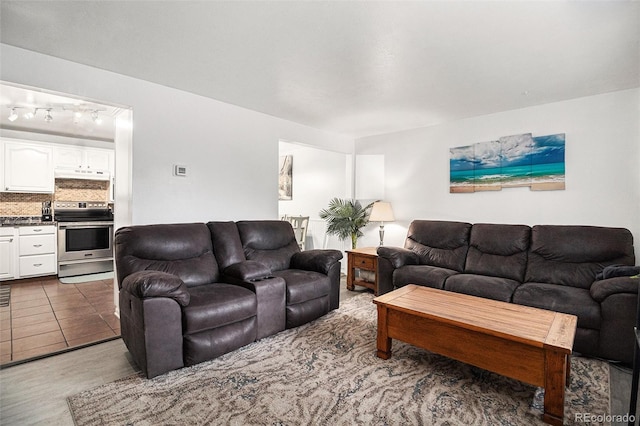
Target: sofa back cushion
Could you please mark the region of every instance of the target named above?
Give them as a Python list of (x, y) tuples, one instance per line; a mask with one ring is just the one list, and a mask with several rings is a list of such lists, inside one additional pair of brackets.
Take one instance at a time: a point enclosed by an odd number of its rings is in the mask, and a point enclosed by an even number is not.
[(237, 222), (237, 225), (245, 256), (247, 260), (254, 260), (264, 264), (273, 271), (277, 271), (289, 269), (291, 257), (300, 251), (293, 229), (290, 223), (286, 221), (266, 220), (268, 221), (243, 221)]
[(119, 284), (123, 282), (124, 278), (134, 272), (145, 270), (152, 270), (165, 272), (178, 276), (188, 287), (215, 282), (219, 279), (219, 269), (213, 253), (210, 232), (205, 223), (193, 223), (191, 224), (171, 224), (132, 226), (118, 229), (115, 235), (115, 257)]
[(217, 222), (211, 222), (207, 223), (211, 236), (214, 254), (219, 266), (222, 271), (229, 266), (246, 260), (245, 257), (238, 229), (236, 223), (231, 221)]
[(531, 244), (525, 281), (558, 284), (588, 289), (595, 279), (597, 274), (606, 266), (615, 264), (626, 265), (635, 265), (635, 260), (632, 235), (629, 230), (622, 228), (611, 228), (587, 226), (537, 225), (532, 228)]
[(465, 268), (465, 273), (475, 274), (507, 278), (521, 282), (524, 280), (527, 262), (527, 252), (529, 248), (531, 227), (523, 225), (489, 224), (474, 224), (471, 230), (469, 250), (467, 256)]
[(468, 250), (469, 236), (472, 225), (468, 223), (444, 221), (414, 220), (410, 225), (405, 242), (405, 248), (412, 250), (418, 255), (421, 264), (445, 268), (461, 272), (463, 271)]

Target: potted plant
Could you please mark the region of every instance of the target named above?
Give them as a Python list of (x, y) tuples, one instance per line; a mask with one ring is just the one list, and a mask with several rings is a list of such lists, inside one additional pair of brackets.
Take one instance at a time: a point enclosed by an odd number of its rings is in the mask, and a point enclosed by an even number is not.
[(373, 203), (363, 207), (359, 201), (350, 199), (333, 198), (329, 203), (328, 207), (320, 211), (319, 217), (327, 221), (327, 234), (337, 236), (341, 241), (351, 237), (352, 250), (356, 248), (358, 238), (364, 235), (361, 230), (369, 221), (370, 210)]

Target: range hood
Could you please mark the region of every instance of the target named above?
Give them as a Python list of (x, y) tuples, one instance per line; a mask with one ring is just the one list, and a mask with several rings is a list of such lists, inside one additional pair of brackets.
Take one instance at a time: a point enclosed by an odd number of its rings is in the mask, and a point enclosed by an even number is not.
[(94, 169), (95, 170), (87, 169), (63, 168), (56, 168), (54, 171), (55, 178), (68, 179), (76, 179), (95, 180), (106, 181), (110, 180), (110, 172), (106, 170), (102, 170)]

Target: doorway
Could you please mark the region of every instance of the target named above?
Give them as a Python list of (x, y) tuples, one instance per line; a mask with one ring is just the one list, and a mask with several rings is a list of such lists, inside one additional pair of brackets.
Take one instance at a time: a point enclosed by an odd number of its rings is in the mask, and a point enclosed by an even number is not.
[[(105, 201), (113, 208), (115, 228), (131, 224), (132, 134), (133, 110), (128, 107), (12, 83), (0, 81), (0, 136), (5, 139), (91, 149), (114, 151), (110, 181), (102, 185), (91, 185), (92, 190), (105, 191)], [(118, 288), (114, 278), (105, 278), (70, 284), (61, 283), (56, 275), (22, 278), (0, 281), (0, 288), (11, 288), (7, 306), (0, 307), (2, 356), (0, 364), (19, 362), (115, 338), (120, 334), (117, 307)], [(13, 193), (0, 195), (0, 216), (33, 216), (33, 198), (39, 203), (45, 194), (55, 199), (55, 194)], [(64, 189), (83, 195), (89, 190), (79, 184)]]
[(300, 143), (280, 140), (279, 145), (279, 155), (281, 159), (288, 156), (291, 167), (291, 177), (290, 196), (279, 199), (278, 204), (279, 217), (289, 216), (294, 217), (298, 216), (309, 217), (309, 224), (303, 249), (315, 249), (330, 248), (344, 250), (345, 244), (335, 237), (326, 235), (326, 224), (319, 216), (320, 210), (326, 208), (330, 200), (335, 197), (344, 198), (351, 197), (352, 185), (352, 155), (344, 153), (322, 149)]

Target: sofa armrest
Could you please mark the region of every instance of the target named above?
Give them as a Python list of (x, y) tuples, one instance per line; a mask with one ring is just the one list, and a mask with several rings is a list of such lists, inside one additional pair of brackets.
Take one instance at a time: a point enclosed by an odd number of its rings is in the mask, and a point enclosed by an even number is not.
[(324, 274), (328, 274), (332, 266), (334, 265), (344, 257), (341, 252), (337, 250), (327, 249), (314, 249), (295, 253), (292, 257), (290, 267), (292, 269), (298, 269), (319, 272)]
[(138, 271), (127, 276), (122, 283), (122, 289), (127, 292), (140, 299), (154, 298), (163, 297), (173, 299), (182, 306), (187, 306), (190, 301), (190, 295), (186, 285), (178, 276), (164, 272), (146, 270), (148, 271)]
[(419, 264), (419, 260), (418, 255), (414, 252), (408, 249), (399, 247), (392, 247), (382, 246), (377, 248), (377, 252), (378, 256), (387, 259), (395, 269), (399, 268), (405, 265), (415, 265)]
[(640, 284), (640, 280), (637, 276), (633, 277), (624, 276), (626, 277), (615, 277), (596, 281), (591, 285), (590, 292), (593, 299), (600, 303), (601, 303), (608, 297), (615, 294), (622, 293), (638, 294), (638, 287)]
[(229, 266), (223, 270), (224, 275), (242, 281), (251, 281), (264, 279), (271, 276), (271, 269), (259, 261), (246, 260), (246, 261), (239, 262)]

